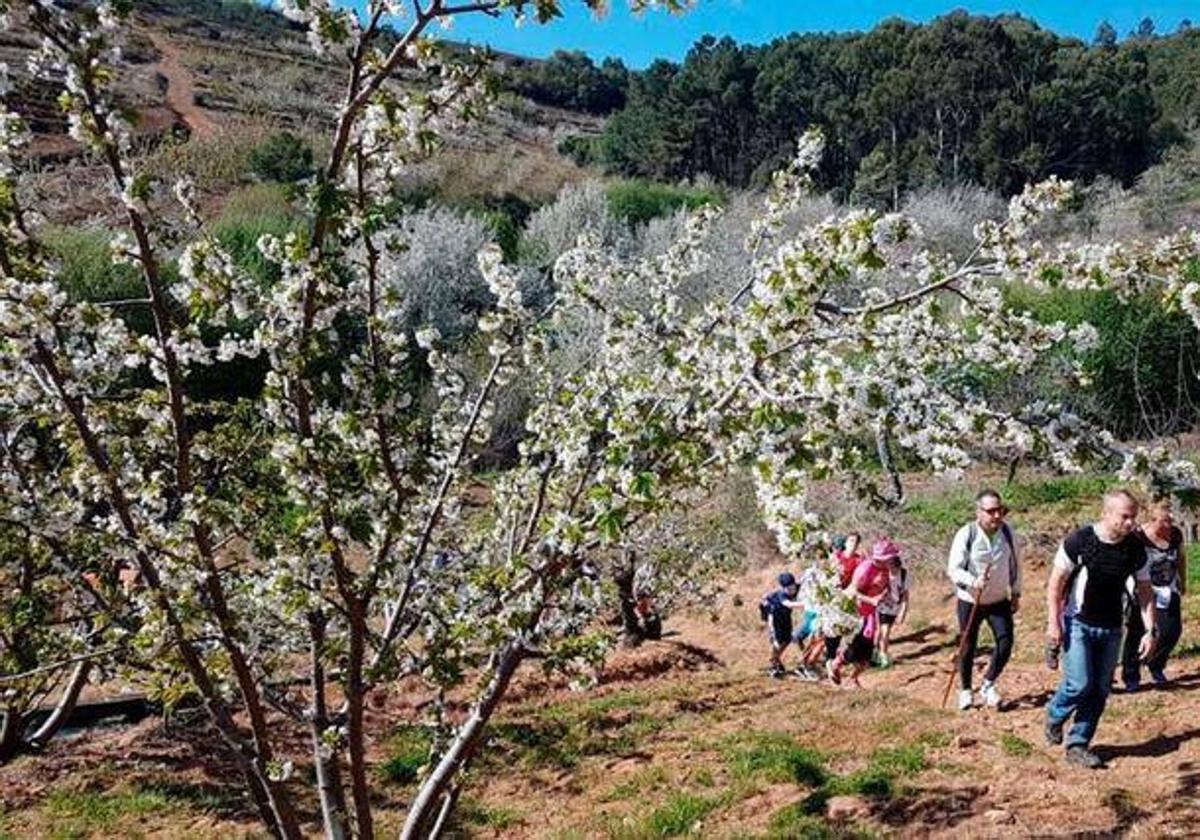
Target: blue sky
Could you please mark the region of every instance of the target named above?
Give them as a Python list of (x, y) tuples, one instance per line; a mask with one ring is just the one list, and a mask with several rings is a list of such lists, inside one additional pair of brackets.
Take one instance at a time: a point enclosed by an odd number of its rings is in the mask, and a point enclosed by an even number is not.
[(567, 16), (545, 26), (529, 24), (517, 30), (511, 19), (493, 20), (482, 15), (463, 16), (455, 22), (451, 38), (489, 44), (494, 48), (542, 58), (557, 49), (581, 49), (597, 60), (616, 55), (633, 67), (641, 68), (657, 57), (680, 61), (694, 42), (704, 34), (729, 35), (741, 42), (761, 43), (795, 31), (840, 31), (869, 29), (885, 18), (895, 16), (922, 22), (960, 7), (979, 14), (1018, 12), (1057, 32), (1090, 40), (1100, 20), (1108, 19), (1123, 38), (1144, 16), (1155, 20), (1159, 32), (1173, 32), (1181, 19), (1189, 18), (1200, 26), (1200, 2), (1176, 0), (1143, 3), (1070, 0), (1035, 2), (958, 2), (861, 0), (844, 3), (801, 0), (701, 0), (690, 13), (677, 17), (655, 11), (639, 18), (630, 14), (626, 0), (611, 0), (612, 10), (605, 18), (596, 21), (578, 0), (564, 0)]

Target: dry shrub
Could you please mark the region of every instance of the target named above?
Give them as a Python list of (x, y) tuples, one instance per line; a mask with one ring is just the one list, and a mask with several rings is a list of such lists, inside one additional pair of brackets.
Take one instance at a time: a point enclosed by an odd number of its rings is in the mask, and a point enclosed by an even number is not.
[[(210, 137), (194, 137), (178, 142), (165, 142), (147, 154), (141, 163), (150, 175), (170, 182), (183, 175), (191, 177), (202, 191), (222, 191), (246, 179), (250, 172), (250, 157), (253, 150), (270, 138), (278, 127), (268, 120), (227, 118), (218, 133)], [(313, 148), (317, 160), (322, 160), (328, 149), (328, 138), (312, 126), (304, 126), (295, 133)]]
[(517, 195), (536, 204), (551, 200), (567, 185), (579, 183), (592, 175), (551, 150), (532, 145), (507, 142), (497, 148), (449, 147), (439, 152), (433, 160), (438, 172), (439, 192), (448, 201), (484, 195)]
[(998, 195), (975, 185), (959, 185), (950, 187), (934, 187), (915, 192), (905, 200), (902, 212), (917, 222), (922, 231), (922, 244), (936, 253), (946, 253), (961, 258), (970, 254), (976, 243), (974, 232), (975, 226), (985, 220), (1002, 218), (1006, 211), (1006, 202)]

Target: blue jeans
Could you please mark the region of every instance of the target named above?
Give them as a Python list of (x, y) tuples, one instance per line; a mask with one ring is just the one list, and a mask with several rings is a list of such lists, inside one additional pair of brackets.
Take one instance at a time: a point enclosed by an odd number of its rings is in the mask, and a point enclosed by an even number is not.
[(1053, 724), (1064, 724), (1074, 713), (1074, 722), (1066, 736), (1066, 747), (1087, 746), (1093, 738), (1099, 719), (1104, 711), (1119, 653), (1122, 634), (1122, 627), (1109, 628), (1097, 627), (1074, 618), (1066, 621), (1062, 680), (1047, 707), (1047, 718)]

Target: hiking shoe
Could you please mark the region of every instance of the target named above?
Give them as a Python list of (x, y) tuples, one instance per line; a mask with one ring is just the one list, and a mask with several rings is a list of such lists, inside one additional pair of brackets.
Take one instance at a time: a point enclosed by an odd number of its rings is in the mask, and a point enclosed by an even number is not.
[(1149, 672), (1154, 683), (1159, 686), (1167, 684), (1169, 681), (1162, 668), (1148, 668)]
[(961, 712), (972, 708), (974, 701), (974, 695), (972, 689), (961, 689), (958, 694), (958, 708)]
[(1080, 745), (1074, 745), (1066, 749), (1066, 759), (1068, 763), (1088, 769), (1098, 769), (1104, 766), (1103, 760), (1095, 753), (1089, 750), (1086, 746)]
[(769, 675), (773, 678), (778, 679), (783, 679), (786, 675), (786, 670), (781, 666), (771, 666), (768, 670)]
[(1124, 685), (1123, 689), (1125, 693), (1135, 693), (1139, 691), (1141, 687), (1140, 678), (1134, 677), (1136, 678), (1128, 678), (1123, 681)]
[(841, 679), (840, 669), (836, 665), (834, 660), (827, 660), (825, 666), (826, 674), (829, 680), (835, 685), (840, 685)]
[(994, 683), (986, 682), (982, 685), (981, 693), (985, 707), (999, 709), (1002, 699), (1000, 694)]
[(817, 682), (820, 678), (819, 674), (807, 666), (801, 665), (795, 668), (793, 672), (800, 680), (807, 682)]
[(1058, 745), (1063, 742), (1064, 732), (1064, 722), (1054, 722), (1047, 717), (1044, 728), (1045, 739), (1049, 745)]

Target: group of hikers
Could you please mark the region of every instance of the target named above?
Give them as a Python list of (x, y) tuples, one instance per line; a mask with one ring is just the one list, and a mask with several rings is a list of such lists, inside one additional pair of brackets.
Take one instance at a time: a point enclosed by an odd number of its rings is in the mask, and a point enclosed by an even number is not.
[[(1104, 495), (1099, 520), (1070, 533), (1057, 548), (1047, 585), (1046, 666), (1062, 673), (1058, 687), (1045, 709), (1045, 737), (1051, 745), (1065, 744), (1067, 761), (1092, 769), (1104, 764), (1090, 746), (1119, 666), (1125, 691), (1141, 689), (1143, 669), (1157, 686), (1168, 683), (1166, 663), (1182, 632), (1181, 600), (1186, 590), (1187, 570), (1182, 531), (1175, 526), (1170, 499), (1151, 501), (1139, 523), (1140, 503), (1132, 493), (1118, 488)], [(877, 540), (866, 554), (859, 552), (861, 536), (853, 533), (835, 540), (833, 555), (796, 576), (786, 571), (778, 575), (779, 588), (765, 595), (759, 605), (771, 645), (769, 673), (779, 679), (787, 675), (782, 656), (792, 643), (800, 651), (793, 673), (805, 680), (820, 680), (820, 666), (832, 684), (859, 687), (859, 674), (869, 665), (891, 667), (890, 630), (907, 615), (912, 577), (897, 545), (887, 537)], [(1022, 577), (1018, 539), (1005, 519), (1008, 512), (998, 491), (987, 489), (976, 494), (974, 520), (960, 527), (951, 543), (946, 571), (956, 595), (958, 708), (965, 712), (978, 704), (998, 710), (1003, 709), (999, 681), (1014, 649), (1014, 616), (1021, 607)], [(993, 638), (992, 652), (978, 693), (974, 690), (974, 664), (980, 631), (985, 622)], [(794, 628), (793, 610), (802, 617)]]

